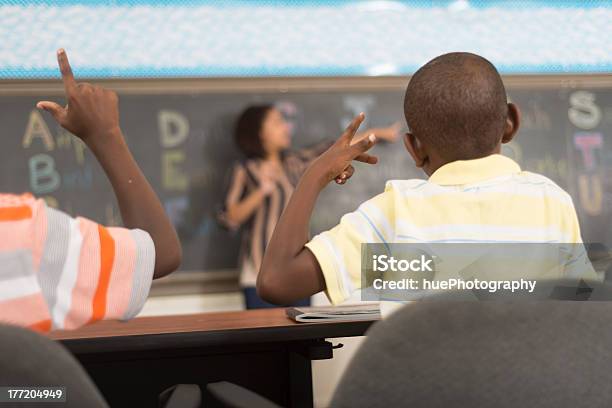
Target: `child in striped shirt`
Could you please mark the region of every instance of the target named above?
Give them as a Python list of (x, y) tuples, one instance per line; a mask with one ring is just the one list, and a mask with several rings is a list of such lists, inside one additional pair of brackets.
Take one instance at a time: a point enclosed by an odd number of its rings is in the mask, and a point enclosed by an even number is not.
[(158, 199), (134, 160), (126, 144), (119, 126), (118, 99), (115, 93), (97, 86), (75, 82), (65, 51), (59, 49), (58, 58), (67, 100), (66, 107), (48, 101), (38, 102), (37, 107), (50, 113), (61, 126), (83, 140), (97, 158), (112, 184), (126, 228), (108, 228), (81, 217), (75, 219), (46, 205), (44, 201), (29, 194), (18, 195), (0, 194), (0, 322), (27, 327), (41, 331), (56, 329), (71, 329), (103, 319), (130, 319), (139, 312), (147, 298), (152, 279), (164, 276), (177, 269), (181, 258), (181, 249), (177, 236)]
[(581, 243), (580, 228), (571, 197), (553, 182), (544, 176), (524, 171), (513, 160), (500, 155), (501, 145), (511, 141), (519, 128), (520, 116), (517, 106), (508, 102), (502, 80), (494, 66), (482, 57), (467, 53), (452, 53), (437, 57), (418, 70), (410, 80), (405, 94), (404, 111), (410, 131), (404, 139), (407, 150), (417, 166), (429, 176), (428, 180), (395, 180), (387, 182), (385, 191), (362, 204), (357, 210), (342, 217), (339, 225), (309, 240), (309, 219), (319, 192), (333, 179), (342, 184), (353, 174), (352, 160), (375, 164), (377, 159), (366, 152), (376, 143), (375, 135), (351, 146), (351, 140), (364, 118), (363, 114), (356, 117), (336, 143), (313, 163), (303, 176), (276, 227), (265, 254), (257, 284), (260, 296), (270, 302), (288, 303), (324, 290), (332, 303), (340, 303), (361, 287), (361, 244), (365, 243), (498, 242)]

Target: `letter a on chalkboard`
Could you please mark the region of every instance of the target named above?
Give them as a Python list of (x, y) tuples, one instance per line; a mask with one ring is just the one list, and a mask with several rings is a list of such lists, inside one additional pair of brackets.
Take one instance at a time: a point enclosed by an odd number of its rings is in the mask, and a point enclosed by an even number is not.
[(36, 110), (32, 110), (30, 114), (26, 130), (22, 142), (23, 148), (29, 148), (31, 145), (34, 138), (40, 138), (43, 142), (47, 150), (48, 151), (52, 151), (55, 146), (54, 140), (41, 114)]

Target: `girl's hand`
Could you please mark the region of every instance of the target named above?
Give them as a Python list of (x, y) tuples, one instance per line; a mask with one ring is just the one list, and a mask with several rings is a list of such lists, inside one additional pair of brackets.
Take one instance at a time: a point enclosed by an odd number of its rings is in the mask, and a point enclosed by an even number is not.
[(263, 162), (260, 166), (259, 176), (260, 188), (261, 192), (266, 196), (272, 193), (277, 183), (281, 176), (282, 169), (276, 164), (268, 162)]
[(262, 192), (264, 196), (268, 196), (269, 195), (273, 192), (276, 185), (276, 182), (272, 180), (268, 179), (264, 179), (260, 180), (260, 191)]
[(377, 139), (385, 141), (389, 143), (393, 143), (397, 141), (400, 137), (400, 132), (402, 127), (400, 122), (398, 121), (390, 126), (382, 128), (372, 128), (358, 134), (352, 139), (351, 144), (352, 145), (356, 144), (368, 137), (370, 134), (374, 134)]
[(400, 121), (398, 121), (389, 126), (385, 128), (377, 129), (373, 131), (379, 139), (381, 139), (391, 143), (396, 142), (400, 137), (400, 133), (402, 126)]

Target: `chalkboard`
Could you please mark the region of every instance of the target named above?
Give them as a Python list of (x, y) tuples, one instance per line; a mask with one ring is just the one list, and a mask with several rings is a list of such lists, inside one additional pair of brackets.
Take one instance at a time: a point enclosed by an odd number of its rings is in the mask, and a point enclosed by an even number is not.
[[(218, 225), (216, 218), (232, 163), (240, 158), (233, 144), (232, 130), (235, 117), (247, 104), (275, 102), (289, 119), (293, 129), (294, 147), (306, 146), (325, 139), (335, 138), (354, 114), (364, 110), (367, 115), (366, 127), (384, 126), (402, 119), (403, 89), (389, 91), (348, 91), (263, 93), (235, 92), (150, 95), (120, 94), (121, 123), (133, 154), (158, 194), (179, 231), (184, 250), (182, 270), (205, 271), (236, 268), (241, 231), (230, 233)], [(509, 89), (509, 96), (522, 110), (522, 127), (516, 141), (504, 148), (504, 153), (516, 159), (523, 168), (549, 176), (572, 195), (578, 211), (585, 241), (600, 242), (612, 247), (612, 230), (607, 223), (611, 214), (612, 172), (612, 87), (607, 88), (579, 89), (566, 87), (534, 89)], [(120, 224), (120, 217), (111, 188), (97, 162), (80, 141), (57, 126), (50, 117), (34, 109), (35, 102), (41, 99), (59, 99), (50, 95), (28, 96), (7, 96), (0, 96), (0, 121), (2, 128), (0, 191), (17, 192), (30, 191), (71, 214), (78, 214), (109, 225)], [(393, 144), (381, 144), (374, 148), (381, 160), (377, 166), (358, 165), (355, 177), (346, 185), (328, 187), (319, 201), (311, 224), (313, 233), (329, 228), (337, 223), (341, 215), (356, 208), (361, 202), (383, 190), (385, 179), (424, 177), (415, 167), (401, 142)]]

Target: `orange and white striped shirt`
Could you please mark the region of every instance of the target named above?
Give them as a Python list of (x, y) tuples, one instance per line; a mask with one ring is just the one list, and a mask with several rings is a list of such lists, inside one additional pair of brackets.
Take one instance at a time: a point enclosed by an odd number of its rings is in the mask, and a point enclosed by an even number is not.
[(0, 194), (0, 322), (28, 327), (40, 331), (48, 331), (54, 329), (72, 329), (103, 319), (116, 319), (127, 320), (138, 314), (147, 298), (152, 280), (155, 260), (155, 249), (151, 237), (145, 231), (120, 228), (107, 228), (84, 218), (73, 218), (46, 205), (44, 201), (29, 194), (20, 195)]

